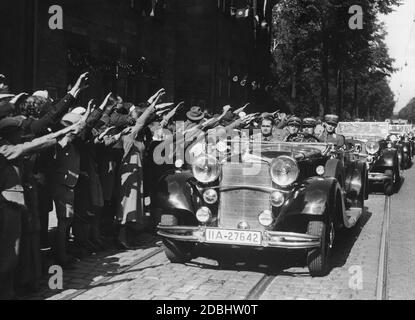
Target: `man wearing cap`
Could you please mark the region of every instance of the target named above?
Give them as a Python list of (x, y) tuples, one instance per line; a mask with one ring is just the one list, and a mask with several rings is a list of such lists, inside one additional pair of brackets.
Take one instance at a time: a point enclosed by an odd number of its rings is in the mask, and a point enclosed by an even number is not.
[[(91, 225), (96, 227), (95, 214), (104, 204), (102, 192), (102, 187), (99, 180), (92, 150), (86, 142), (90, 139), (92, 130), (101, 117), (104, 111), (109, 105), (110, 93), (101, 105), (91, 115), (92, 101), (90, 101), (87, 110), (81, 107), (76, 108), (62, 118), (61, 124), (66, 127), (81, 120), (85, 122), (85, 129), (77, 136), (68, 137), (57, 146), (55, 158), (51, 172), (51, 181), (58, 222), (55, 249), (57, 263), (64, 267), (71, 267), (71, 261), (68, 257), (66, 251), (67, 232), (72, 222), (77, 248), (77, 252), (81, 255), (98, 250), (100, 245), (98, 237), (94, 239), (98, 243), (90, 243)], [(76, 213), (76, 220), (72, 219)]]
[(324, 119), (324, 125), (325, 129), (321, 136), (320, 135), (319, 140), (325, 143), (329, 143), (333, 144), (337, 147), (343, 147), (345, 144), (345, 137), (336, 133), (336, 129), (338, 125), (339, 121), (339, 117), (336, 115), (326, 115)]
[(302, 121), (299, 117), (293, 116), (288, 120), (287, 125), (288, 130), (289, 134), (285, 139), (286, 142), (303, 142), (304, 136), (300, 131), (302, 125)]
[(304, 142), (314, 143), (315, 142), (319, 142), (319, 140), (315, 135), (315, 128), (317, 124), (317, 120), (311, 117), (307, 118), (304, 118), (303, 121), (303, 128)]

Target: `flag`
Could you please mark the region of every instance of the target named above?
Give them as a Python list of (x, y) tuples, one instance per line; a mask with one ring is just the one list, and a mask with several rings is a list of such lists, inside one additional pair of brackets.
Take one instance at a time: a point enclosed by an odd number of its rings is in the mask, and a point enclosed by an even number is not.
[(249, 17), (249, 10), (250, 12), (249, 6), (248, 8), (238, 9), (237, 8), (236, 14), (236, 18), (245, 18)]

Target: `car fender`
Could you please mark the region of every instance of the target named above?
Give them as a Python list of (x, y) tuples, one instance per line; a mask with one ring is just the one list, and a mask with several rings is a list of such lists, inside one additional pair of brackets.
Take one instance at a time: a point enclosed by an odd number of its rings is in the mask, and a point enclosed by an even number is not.
[(366, 163), (359, 161), (354, 161), (347, 167), (345, 181), (346, 197), (352, 202), (352, 206), (362, 206), (365, 196), (366, 190), (365, 190), (367, 182), (367, 172)]
[(153, 196), (153, 200), (155, 203), (155, 207), (161, 209), (165, 212), (184, 211), (195, 214), (195, 206), (198, 199), (197, 192), (192, 183), (194, 179), (193, 175), (191, 171), (184, 171), (180, 172), (172, 172), (161, 177), (157, 183), (156, 192)]
[[(300, 215), (323, 216), (327, 212), (332, 212), (331, 209), (335, 202), (335, 197), (337, 194), (341, 194), (339, 182), (335, 178), (329, 177), (314, 177), (304, 181), (288, 200), (283, 208), (279, 217), (282, 219), (289, 216)], [(326, 211), (327, 206), (331, 207)], [(340, 216), (335, 218), (341, 218)]]
[(397, 154), (398, 150), (396, 148), (393, 148), (389, 149), (384, 149), (381, 154), (380, 158), (376, 161), (374, 165), (376, 166), (383, 167), (388, 167), (392, 168), (393, 167), (398, 166), (398, 161)]

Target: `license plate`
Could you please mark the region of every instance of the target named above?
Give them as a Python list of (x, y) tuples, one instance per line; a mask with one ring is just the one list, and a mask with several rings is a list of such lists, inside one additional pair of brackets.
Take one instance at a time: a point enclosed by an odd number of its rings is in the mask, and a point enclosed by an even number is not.
[(246, 245), (261, 245), (262, 239), (262, 233), (253, 231), (232, 230), (220, 229), (206, 229), (206, 242), (211, 243), (225, 244)]

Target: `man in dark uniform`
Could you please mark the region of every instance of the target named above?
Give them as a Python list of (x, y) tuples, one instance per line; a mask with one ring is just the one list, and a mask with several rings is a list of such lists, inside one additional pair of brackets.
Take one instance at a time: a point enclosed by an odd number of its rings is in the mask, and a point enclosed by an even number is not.
[(322, 142), (334, 144), (335, 146), (340, 148), (345, 146), (345, 137), (336, 133), (336, 129), (338, 125), (339, 121), (339, 117), (336, 115), (326, 115), (324, 119), (324, 124), (325, 130), (319, 138)]
[(317, 120), (311, 117), (307, 118), (304, 118), (303, 121), (303, 128), (304, 142), (312, 143), (317, 142), (319, 142), (319, 140), (315, 135), (315, 128), (317, 124)]
[(289, 134), (285, 139), (286, 142), (303, 142), (304, 136), (300, 131), (302, 124), (302, 120), (296, 116), (292, 116), (288, 121), (287, 126)]

